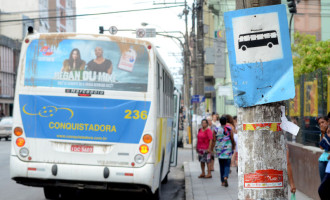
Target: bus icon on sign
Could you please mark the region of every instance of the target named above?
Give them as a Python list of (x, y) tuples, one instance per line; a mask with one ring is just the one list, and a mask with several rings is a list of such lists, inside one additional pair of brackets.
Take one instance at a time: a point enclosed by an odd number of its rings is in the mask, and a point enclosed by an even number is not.
[(278, 40), (278, 36), (276, 31), (275, 30), (271, 30), (269, 31), (256, 32), (252, 33), (240, 34), (238, 40), (238, 49), (245, 51), (249, 48), (259, 47), (266, 46), (270, 48), (271, 48), (275, 45), (277, 45), (279, 44)]

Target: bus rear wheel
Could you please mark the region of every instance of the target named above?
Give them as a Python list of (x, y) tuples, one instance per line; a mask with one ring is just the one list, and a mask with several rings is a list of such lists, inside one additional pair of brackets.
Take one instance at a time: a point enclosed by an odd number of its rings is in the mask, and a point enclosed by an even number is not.
[(53, 187), (44, 187), (44, 194), (46, 199), (55, 200), (55, 199), (59, 199), (60, 197), (60, 192), (57, 188)]
[(272, 44), (271, 42), (266, 45), (270, 48), (274, 47), (273, 46), (273, 42)]

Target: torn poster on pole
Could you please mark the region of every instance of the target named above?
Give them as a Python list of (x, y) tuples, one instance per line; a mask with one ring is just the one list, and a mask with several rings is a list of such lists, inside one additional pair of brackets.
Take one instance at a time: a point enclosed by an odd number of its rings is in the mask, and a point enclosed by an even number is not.
[(234, 97), (235, 104), (240, 107), (246, 107), (274, 102), (290, 99), (295, 97), (295, 91), (293, 75), (293, 69), (292, 58), (286, 11), (285, 5), (280, 5), (268, 6), (231, 11), (224, 14), (225, 18), (226, 35)]

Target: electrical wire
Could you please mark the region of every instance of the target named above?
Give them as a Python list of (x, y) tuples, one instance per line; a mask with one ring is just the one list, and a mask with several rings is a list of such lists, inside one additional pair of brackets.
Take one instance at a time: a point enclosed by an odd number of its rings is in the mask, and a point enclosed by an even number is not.
[(0, 20), (0, 23), (16, 22), (20, 22), (34, 20), (49, 19), (68, 18), (82, 17), (89, 16), (104, 15), (111, 14), (126, 13), (133, 12), (137, 12), (153, 10), (165, 9), (185, 6), (183, 5), (178, 5), (174, 6), (168, 6), (153, 8), (138, 9), (128, 10), (119, 11), (107, 12), (98, 13), (84, 14), (73, 15), (63, 16), (42, 17), (31, 18), (25, 19), (20, 19), (4, 20)]

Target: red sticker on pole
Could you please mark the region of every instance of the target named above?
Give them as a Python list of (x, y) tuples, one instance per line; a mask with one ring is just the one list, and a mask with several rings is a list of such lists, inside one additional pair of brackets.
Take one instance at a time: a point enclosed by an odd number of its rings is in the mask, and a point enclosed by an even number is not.
[(258, 170), (254, 173), (244, 174), (244, 188), (247, 189), (274, 189), (283, 188), (283, 171), (276, 170), (272, 169), (267, 169), (269, 170)]

